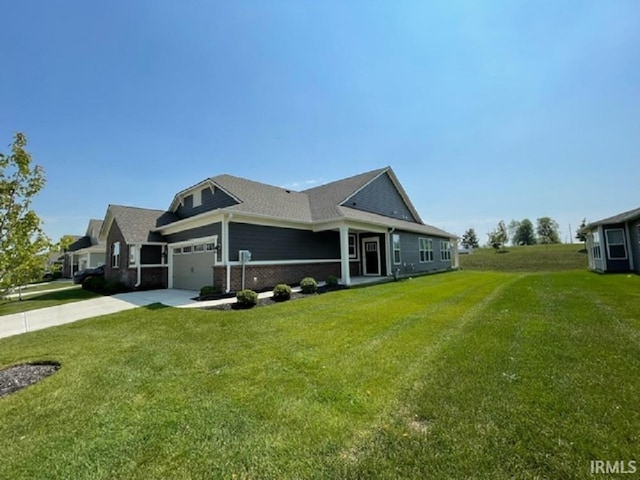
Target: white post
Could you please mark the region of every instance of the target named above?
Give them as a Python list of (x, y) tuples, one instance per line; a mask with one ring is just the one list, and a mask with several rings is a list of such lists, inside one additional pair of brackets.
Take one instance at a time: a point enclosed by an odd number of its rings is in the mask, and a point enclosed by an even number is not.
[(349, 251), (349, 229), (345, 226), (340, 226), (340, 240), (341, 262), (341, 272), (342, 274), (341, 283), (346, 286), (350, 285), (351, 281), (350, 276)]

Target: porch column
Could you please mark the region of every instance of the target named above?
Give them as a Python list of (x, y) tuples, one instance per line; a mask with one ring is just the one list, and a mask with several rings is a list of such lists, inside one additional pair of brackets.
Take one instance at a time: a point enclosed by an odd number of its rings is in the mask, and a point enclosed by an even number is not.
[(342, 274), (341, 283), (346, 286), (350, 285), (351, 281), (350, 276), (349, 251), (349, 228), (343, 225), (340, 229), (340, 240), (341, 262), (341, 272)]
[(452, 268), (457, 269), (459, 268), (459, 249), (457, 240), (453, 240), (455, 241), (451, 241), (453, 249), (453, 255), (454, 253)]

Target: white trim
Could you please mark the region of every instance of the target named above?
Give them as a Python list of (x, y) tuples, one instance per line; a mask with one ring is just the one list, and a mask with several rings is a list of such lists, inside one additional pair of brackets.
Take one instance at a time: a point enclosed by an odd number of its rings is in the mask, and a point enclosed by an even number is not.
[[(353, 256), (349, 251), (348, 254), (349, 261), (354, 260), (356, 261), (359, 260), (360, 254), (359, 256), (358, 239), (359, 235), (356, 233), (348, 233), (348, 247), (352, 246), (351, 245), (351, 238), (355, 239), (354, 240), (353, 245), (355, 250), (355, 254)], [(345, 228), (347, 227), (342, 227)], [(347, 230), (348, 232), (348, 227)]]
[(224, 217), (221, 210), (215, 210), (213, 211), (209, 211), (184, 219), (171, 223), (167, 225), (151, 229), (151, 232), (161, 233), (163, 235), (167, 235), (181, 232), (202, 226), (209, 225), (215, 223), (221, 222)]
[[(434, 262), (434, 256), (433, 239), (428, 237), (418, 237), (419, 263), (430, 263)], [(422, 249), (421, 240), (425, 240), (429, 248), (424, 248), (425, 255), (428, 259), (423, 261), (421, 258)], [(428, 254), (430, 251), (430, 257)]]
[(350, 273), (350, 264), (349, 241), (354, 236), (356, 244), (356, 253), (357, 251), (357, 236), (354, 234), (349, 234), (349, 228), (342, 226), (339, 231), (340, 237), (340, 248), (341, 256), (340, 260), (341, 270), (341, 283), (348, 286), (351, 282)]
[[(451, 262), (451, 242), (447, 240), (440, 240), (440, 251), (441, 261), (447, 261)], [(448, 253), (447, 258), (445, 258), (445, 253)]]
[[(617, 227), (613, 228), (604, 229), (606, 243), (607, 249), (606, 247), (607, 259), (610, 260), (628, 260), (628, 254), (624, 231), (626, 229)], [(620, 257), (612, 258), (610, 254), (610, 248), (612, 244), (610, 242), (607, 233), (613, 231), (622, 231), (622, 243), (615, 243), (612, 245), (616, 246), (623, 245), (625, 254), (624, 257)]]
[(213, 236), (200, 237), (172, 243), (166, 244), (172, 249), (178, 247), (182, 247), (185, 245), (191, 245), (203, 243), (217, 243), (218, 235), (211, 235)]
[(196, 188), (191, 195), (192, 195), (192, 208), (200, 207), (202, 204), (202, 193), (204, 189), (202, 188)]
[[(250, 263), (252, 266), (257, 265), (285, 265), (308, 264), (337, 263), (341, 263), (341, 259), (318, 259), (314, 260), (308, 259), (284, 260), (262, 261), (251, 261)], [(241, 266), (243, 262), (237, 261), (230, 261), (228, 264), (232, 266)]]
[[(381, 276), (382, 272), (382, 267), (380, 257), (380, 237), (361, 237), (362, 251), (362, 256), (363, 276)], [(365, 243), (376, 243), (376, 249), (378, 269), (377, 273), (371, 273), (367, 272), (366, 252)]]
[[(392, 262), (394, 266), (398, 265), (402, 265), (402, 252), (400, 234), (395, 232), (391, 234), (391, 252)], [(399, 254), (399, 258), (396, 262), (395, 253), (396, 251), (394, 237), (397, 237), (398, 241), (398, 248), (397, 250)]]

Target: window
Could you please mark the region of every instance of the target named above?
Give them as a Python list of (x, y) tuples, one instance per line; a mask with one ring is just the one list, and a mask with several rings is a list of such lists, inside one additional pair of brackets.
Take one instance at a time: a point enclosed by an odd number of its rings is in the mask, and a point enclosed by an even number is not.
[(204, 252), (204, 244), (198, 244), (193, 246), (193, 252), (196, 253)]
[(357, 248), (356, 235), (351, 233), (348, 237), (348, 250), (349, 258), (357, 258)]
[(192, 246), (190, 245), (183, 247), (182, 252), (184, 254), (191, 254), (192, 252)]
[(608, 259), (626, 259), (627, 257), (626, 247), (624, 237), (624, 229), (611, 229), (609, 230), (605, 230), (607, 244)]
[(591, 237), (592, 245), (592, 255), (594, 259), (600, 259), (602, 258), (600, 242), (599, 233), (597, 230), (592, 233), (592, 239)]
[(424, 238), (420, 237), (419, 240), (419, 247), (420, 263), (430, 262), (434, 261), (433, 260), (433, 240), (429, 238)]
[(135, 265), (136, 263), (136, 246), (134, 245), (130, 245), (129, 248), (129, 261), (130, 265)]
[(181, 247), (177, 247), (173, 249), (173, 253), (174, 255), (176, 254), (180, 254), (182, 253), (182, 249)]
[(205, 249), (207, 252), (211, 252), (215, 250), (215, 243), (208, 243), (205, 245)]
[(440, 241), (440, 246), (441, 260), (444, 261), (450, 261), (451, 259), (451, 243), (448, 241)]
[(120, 264), (120, 242), (116, 242), (112, 244), (112, 267), (117, 268), (119, 268)]
[(393, 256), (394, 264), (397, 264), (396, 265), (401, 263), (401, 252), (400, 235), (398, 234), (393, 234), (392, 236)]
[(192, 203), (193, 208), (198, 207), (202, 205), (202, 191), (198, 190), (193, 193), (193, 205)]

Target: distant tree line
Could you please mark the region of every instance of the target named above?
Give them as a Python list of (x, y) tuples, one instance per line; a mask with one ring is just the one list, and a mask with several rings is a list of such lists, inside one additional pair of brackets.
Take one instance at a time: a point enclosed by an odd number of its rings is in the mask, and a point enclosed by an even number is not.
[[(558, 223), (550, 217), (537, 218), (535, 228), (533, 223), (530, 219), (526, 218), (522, 220), (512, 220), (508, 226), (501, 220), (495, 228), (487, 234), (488, 238), (487, 244), (497, 250), (504, 249), (510, 240), (513, 245), (557, 244), (561, 243), (559, 227)], [(474, 229), (470, 228), (462, 236), (461, 243), (464, 248), (477, 248), (480, 244), (476, 233)], [(583, 241), (580, 235), (582, 230), (580, 229), (576, 237)], [(584, 219), (581, 228), (583, 228), (586, 221)]]

